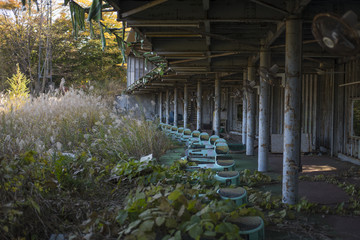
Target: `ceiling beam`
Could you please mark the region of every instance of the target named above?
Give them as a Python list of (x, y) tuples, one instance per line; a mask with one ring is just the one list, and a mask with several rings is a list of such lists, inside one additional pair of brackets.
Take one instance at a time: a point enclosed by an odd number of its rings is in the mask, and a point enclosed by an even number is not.
[(230, 53), (225, 53), (213, 55), (207, 56), (191, 59), (180, 60), (178, 61), (169, 62), (170, 65), (180, 64), (183, 63), (192, 62), (200, 60), (204, 60), (204, 59), (220, 57), (228, 56), (232, 55), (239, 54), (239, 52), (228, 52)]
[(235, 23), (275, 23), (283, 21), (283, 18), (238, 18), (234, 19), (224, 18), (223, 19), (219, 18), (207, 18), (205, 19), (194, 19), (190, 20), (186, 19), (180, 19), (172, 20), (166, 19), (162, 20), (146, 19), (132, 19), (126, 20), (128, 25), (128, 26), (145, 27), (173, 27), (171, 26), (178, 27), (194, 27), (199, 28), (201, 22), (208, 21), (212, 23), (228, 23), (226, 22)]
[[(275, 33), (271, 31), (269, 31), (266, 38), (264, 39), (263, 44), (265, 48), (267, 48), (271, 46), (275, 41), (285, 30), (286, 23), (285, 22), (285, 18), (284, 21), (281, 22), (277, 24), (277, 27)], [(293, 14), (300, 14), (303, 10), (311, 1), (312, 0), (298, 0), (295, 9), (290, 13)], [(257, 53), (257, 55), (253, 58), (256, 63), (258, 61), (260, 57), (259, 53)]]
[(133, 9), (126, 12), (121, 13), (121, 17), (124, 18), (125, 18), (132, 15), (143, 11), (152, 7), (156, 6), (160, 4), (169, 1), (167, 0), (155, 0), (151, 2), (150, 2), (139, 7)]
[(190, 38), (194, 37), (198, 38), (200, 37), (201, 39), (202, 35), (201, 34), (197, 34), (185, 32), (147, 32), (143, 34), (147, 37), (166, 37), (164, 38), (171, 37), (169, 38), (175, 37), (179, 37)]
[(259, 0), (250, 0), (250, 1), (262, 6), (273, 10), (277, 11), (286, 15), (290, 14), (289, 13), (289, 12), (276, 6), (269, 3), (264, 2)]

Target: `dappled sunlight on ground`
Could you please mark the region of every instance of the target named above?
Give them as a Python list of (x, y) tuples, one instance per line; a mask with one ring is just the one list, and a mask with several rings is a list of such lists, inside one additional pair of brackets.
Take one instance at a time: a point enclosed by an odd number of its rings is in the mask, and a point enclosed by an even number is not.
[(317, 172), (332, 171), (336, 171), (337, 169), (337, 168), (327, 165), (303, 165), (302, 169), (303, 171), (303, 173)]

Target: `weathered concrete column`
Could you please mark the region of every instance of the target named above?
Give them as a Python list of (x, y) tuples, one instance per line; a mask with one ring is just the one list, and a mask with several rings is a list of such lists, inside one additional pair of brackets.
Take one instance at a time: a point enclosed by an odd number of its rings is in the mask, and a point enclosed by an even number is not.
[(220, 133), (220, 127), (221, 101), (221, 92), (220, 79), (218, 74), (216, 74), (215, 77), (215, 90), (214, 109), (214, 129), (215, 135), (219, 135)]
[[(256, 115), (256, 89), (251, 89), (251, 90), (247, 92), (247, 129), (246, 150), (246, 155), (254, 155), (254, 145), (256, 130), (255, 113)], [(248, 79), (251, 83), (255, 81), (255, 67), (252, 58), (249, 58), (248, 65)]]
[(162, 92), (160, 92), (159, 95), (159, 115), (160, 123), (162, 123)]
[[(269, 141), (269, 100), (270, 88), (269, 83), (265, 81), (260, 76), (260, 85), (259, 108), (259, 136), (258, 159), (258, 171), (263, 172), (268, 171), (268, 163)], [(264, 68), (268, 70), (270, 66), (270, 53), (269, 49), (266, 49), (262, 47), (260, 53), (260, 68)]]
[(246, 144), (246, 140), (247, 136), (246, 137), (247, 129), (247, 91), (246, 87), (247, 81), (247, 71), (248, 70), (244, 69), (243, 76), (243, 104), (242, 121), (242, 144)]
[(196, 129), (199, 130), (201, 129), (202, 125), (202, 84), (200, 80), (198, 80), (197, 85), (197, 122)]
[(301, 76), (302, 42), (302, 21), (296, 17), (292, 16), (286, 20), (286, 47), (285, 70), (286, 81), (285, 84), (285, 98), (284, 121), (284, 133), (283, 168), (282, 199), (282, 203), (295, 204), (298, 200), (298, 167), (300, 159), (301, 129)]
[(178, 118), (178, 89), (176, 88), (174, 88), (174, 121), (173, 125), (176, 126), (177, 126)]
[(184, 106), (183, 104), (184, 109), (183, 114), (183, 118), (184, 128), (188, 127), (187, 126), (187, 121), (188, 115), (187, 117), (188, 101), (188, 87), (186, 83), (184, 86)]
[(170, 102), (169, 95), (169, 91), (167, 88), (166, 93), (166, 99), (165, 110), (166, 120), (166, 124), (169, 124), (169, 112)]

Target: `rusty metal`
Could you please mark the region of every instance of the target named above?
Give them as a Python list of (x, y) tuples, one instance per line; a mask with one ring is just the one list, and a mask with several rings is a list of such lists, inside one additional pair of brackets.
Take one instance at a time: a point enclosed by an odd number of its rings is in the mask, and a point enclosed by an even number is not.
[(176, 126), (177, 126), (178, 118), (178, 89), (176, 88), (174, 88), (174, 121), (173, 125)]
[(159, 118), (161, 124), (162, 122), (162, 94), (163, 96), (162, 92), (159, 92)]
[(169, 111), (170, 103), (169, 94), (169, 90), (166, 90), (166, 99), (165, 110), (166, 120), (166, 124), (169, 124)]
[(215, 89), (214, 108), (214, 129), (215, 135), (219, 135), (220, 133), (220, 123), (221, 105), (221, 93), (220, 78), (218, 74), (215, 74)]
[[(268, 163), (269, 141), (269, 135), (270, 131), (269, 126), (269, 102), (270, 86), (268, 82), (260, 76), (260, 86), (259, 109), (259, 137), (258, 160), (258, 171), (263, 172), (268, 171)], [(262, 48), (260, 52), (260, 68), (268, 69), (270, 66), (270, 53), (268, 49)]]
[(246, 144), (246, 140), (247, 126), (247, 93), (246, 89), (247, 73), (246, 69), (244, 69), (243, 76), (243, 107), (242, 124), (242, 143), (245, 144)]
[(286, 20), (286, 47), (285, 70), (286, 77), (285, 90), (285, 102), (284, 125), (284, 143), (283, 166), (282, 200), (283, 203), (290, 204), (295, 204), (298, 200), (298, 177), (300, 157), (301, 132), (301, 67), (302, 35), (302, 24), (301, 20), (295, 17), (291, 17)]
[(196, 129), (199, 130), (201, 129), (202, 125), (202, 84), (200, 80), (198, 80), (197, 85), (197, 112), (196, 110), (197, 118), (197, 122)]
[(184, 107), (183, 114), (183, 118), (184, 130), (187, 126), (187, 120), (188, 116), (187, 112), (188, 106), (188, 86), (186, 83), (184, 86), (184, 96), (183, 109)]
[[(254, 89), (251, 89), (247, 91), (247, 129), (246, 150), (246, 155), (254, 155), (254, 145), (256, 130), (256, 123), (255, 119), (256, 107), (256, 101)], [(254, 82), (255, 80), (255, 68), (254, 63), (252, 58), (249, 58), (248, 65), (248, 78), (249, 82)], [(250, 87), (246, 88), (249, 89)]]

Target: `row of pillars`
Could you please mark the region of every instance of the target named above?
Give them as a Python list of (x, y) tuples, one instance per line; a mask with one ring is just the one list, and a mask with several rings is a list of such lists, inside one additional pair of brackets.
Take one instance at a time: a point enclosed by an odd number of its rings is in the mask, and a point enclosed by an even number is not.
[[(217, 136), (220, 132), (220, 125), (221, 103), (221, 95), (220, 78), (216, 74), (215, 85), (215, 91), (214, 114), (214, 131)], [(197, 83), (197, 99), (196, 114), (197, 118), (196, 129), (201, 129), (202, 123), (202, 84), (200, 80)], [(187, 125), (188, 114), (187, 112), (188, 106), (188, 86), (186, 83), (184, 86), (184, 95), (183, 108), (184, 106), (183, 115), (183, 125), (185, 129)], [(170, 89), (166, 90), (165, 109), (165, 123), (169, 125), (170, 113)], [(178, 88), (174, 88), (174, 121), (173, 125), (177, 127), (178, 121), (178, 117), (177, 119), (178, 111)], [(160, 122), (162, 114), (163, 93), (161, 91), (159, 94), (159, 110)]]
[[(300, 122), (301, 102), (301, 80), (302, 24), (301, 20), (295, 17), (289, 17), (286, 22), (286, 43), (285, 74), (286, 78), (285, 89), (284, 129), (283, 162), (283, 181), (282, 185), (283, 203), (294, 204), (298, 201), (298, 177), (300, 157), (300, 145), (301, 135), (300, 130), (301, 126)], [(256, 93), (248, 84), (256, 81), (256, 70), (254, 62), (251, 57), (248, 62), (247, 70), (244, 70), (243, 79), (244, 92), (243, 103), (242, 136), (242, 141), (246, 146), (246, 155), (254, 155), (254, 146), (256, 131)], [(260, 78), (259, 113), (258, 163), (258, 171), (266, 173), (269, 169), (269, 161), (268, 157), (270, 141), (270, 126), (269, 122), (270, 110), (270, 88), (269, 83)], [(216, 73), (215, 77), (214, 122), (214, 131), (217, 136), (220, 133), (221, 85), (220, 77)], [(202, 116), (202, 85), (200, 80), (197, 84), (197, 121), (196, 128), (201, 130)], [(270, 53), (269, 49), (261, 48), (260, 55), (260, 68), (270, 69)], [(184, 127), (187, 127), (188, 88), (187, 84), (184, 85)], [(174, 125), (177, 127), (178, 89), (174, 88)], [(169, 90), (166, 91), (165, 109), (166, 123), (169, 124)], [(162, 102), (162, 93), (160, 93), (159, 100), (160, 107)], [(162, 109), (159, 107), (159, 115), (162, 116)]]

